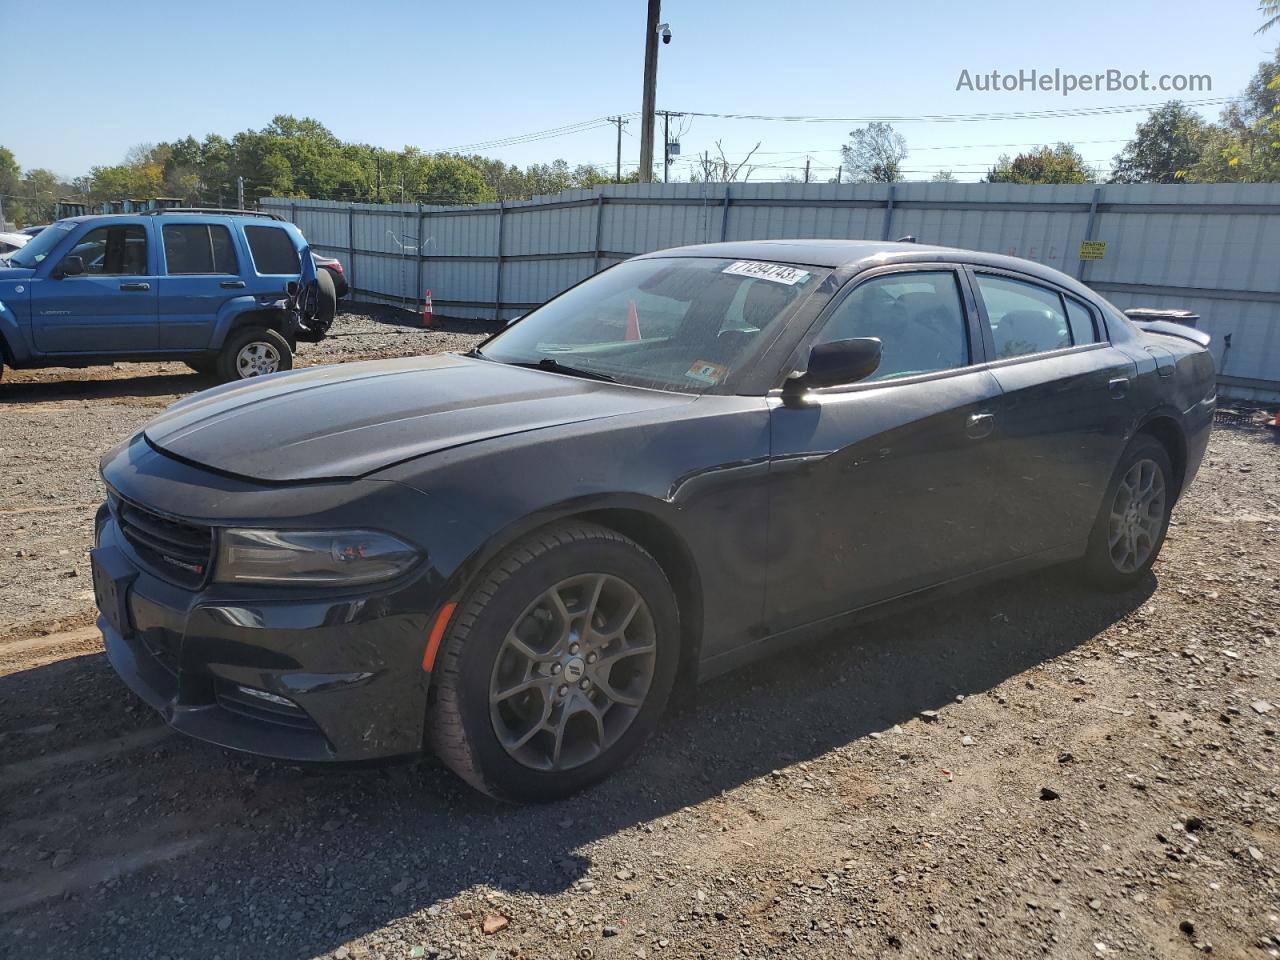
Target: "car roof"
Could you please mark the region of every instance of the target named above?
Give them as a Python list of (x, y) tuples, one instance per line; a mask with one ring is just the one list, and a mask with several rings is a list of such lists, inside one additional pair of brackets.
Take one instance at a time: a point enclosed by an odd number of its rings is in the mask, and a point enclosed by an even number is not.
[(1095, 297), (1090, 290), (1063, 272), (1033, 261), (981, 251), (911, 242), (889, 242), (837, 239), (783, 239), (778, 240), (740, 241), (683, 246), (644, 254), (636, 258), (691, 257), (777, 261), (829, 268), (842, 268), (852, 274), (872, 267), (904, 263), (961, 263), (1009, 270), (1040, 278), (1067, 288), (1083, 296)]

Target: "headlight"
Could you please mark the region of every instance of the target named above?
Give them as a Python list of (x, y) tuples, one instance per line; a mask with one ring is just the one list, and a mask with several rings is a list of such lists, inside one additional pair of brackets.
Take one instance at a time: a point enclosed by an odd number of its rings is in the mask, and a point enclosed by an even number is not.
[(318, 531), (281, 531), (243, 528), (221, 530), (214, 580), (226, 583), (267, 583), (357, 585), (390, 579), (410, 568), (420, 557), (415, 549), (389, 534), (362, 530)]

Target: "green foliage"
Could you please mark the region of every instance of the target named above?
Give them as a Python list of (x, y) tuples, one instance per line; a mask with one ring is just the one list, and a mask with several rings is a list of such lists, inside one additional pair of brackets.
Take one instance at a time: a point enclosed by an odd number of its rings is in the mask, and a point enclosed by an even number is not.
[(1185, 180), (1200, 160), (1209, 133), (1208, 126), (1201, 117), (1178, 101), (1172, 101), (1151, 112), (1146, 120), (1139, 124), (1134, 137), (1115, 159), (1111, 181), (1117, 183), (1172, 183)]
[(1060, 143), (1053, 147), (1044, 146), (1019, 154), (1011, 159), (1008, 155), (1002, 155), (994, 168), (989, 171), (985, 181), (992, 183), (1051, 184), (1077, 184), (1094, 182), (1094, 176), (1075, 147), (1067, 143)]

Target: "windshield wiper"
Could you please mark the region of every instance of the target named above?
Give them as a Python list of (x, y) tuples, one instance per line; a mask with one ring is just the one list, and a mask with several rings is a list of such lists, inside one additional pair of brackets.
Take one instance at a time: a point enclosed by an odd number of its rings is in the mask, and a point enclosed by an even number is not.
[(614, 377), (598, 372), (564, 364), (551, 357), (544, 357), (535, 362), (514, 362), (509, 365), (533, 369), (540, 369), (583, 378), (613, 383), (617, 382)]

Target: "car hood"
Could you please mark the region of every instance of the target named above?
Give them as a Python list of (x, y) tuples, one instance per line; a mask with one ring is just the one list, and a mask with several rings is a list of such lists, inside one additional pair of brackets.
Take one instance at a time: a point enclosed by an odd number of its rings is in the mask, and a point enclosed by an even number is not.
[(692, 397), (611, 384), (450, 354), (350, 363), (269, 376), (209, 390), (179, 402), (143, 429), (149, 444), (178, 458), (231, 474), (269, 482), (309, 481), (363, 476), (396, 463), (453, 447), (521, 432), (627, 414), (690, 402)]

